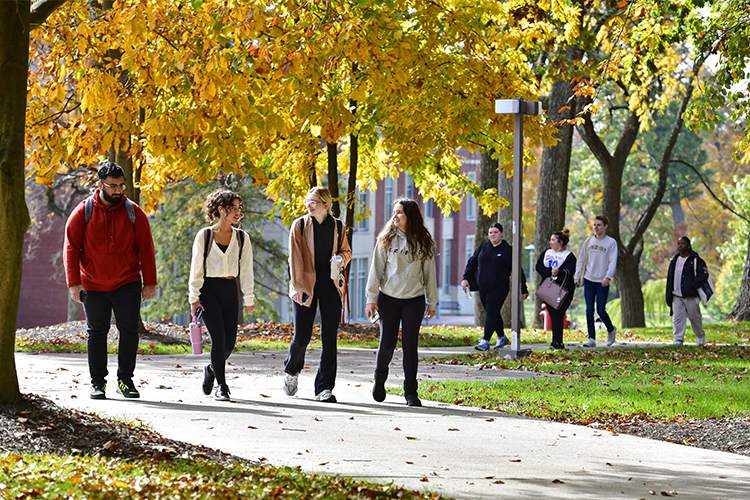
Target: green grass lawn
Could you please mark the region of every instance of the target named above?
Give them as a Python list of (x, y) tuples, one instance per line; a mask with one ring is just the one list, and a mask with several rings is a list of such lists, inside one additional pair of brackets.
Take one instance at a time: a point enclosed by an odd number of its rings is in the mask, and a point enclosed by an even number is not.
[(665, 347), (642, 349), (630, 348), (591, 350), (535, 351), (528, 357), (515, 360), (502, 359), (491, 353), (479, 353), (440, 359), (438, 361), (456, 364), (481, 364), (486, 368), (532, 371), (540, 374), (537, 378), (492, 382), (421, 382), (420, 393), (426, 399), (479, 407), (531, 417), (586, 424), (592, 421), (670, 421), (694, 418), (698, 419), (732, 417), (750, 415), (750, 347), (743, 345), (698, 347), (698, 346)]
[(49, 499), (68, 498), (84, 498), (88, 500), (106, 500), (139, 498), (200, 499), (301, 499), (312, 498), (345, 499), (442, 499), (438, 494), (417, 492), (389, 485), (380, 485), (337, 476), (309, 475), (292, 468), (278, 468), (266, 465), (225, 464), (206, 461), (140, 459), (136, 460), (111, 459), (92, 456), (42, 456), (22, 454), (0, 454), (0, 498), (16, 499), (37, 498)]

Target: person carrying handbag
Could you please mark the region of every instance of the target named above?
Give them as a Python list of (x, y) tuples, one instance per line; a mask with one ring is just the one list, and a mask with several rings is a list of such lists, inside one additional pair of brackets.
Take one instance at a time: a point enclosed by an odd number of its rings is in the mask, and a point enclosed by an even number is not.
[(552, 234), (549, 242), (550, 248), (541, 253), (536, 264), (536, 271), (543, 279), (550, 278), (556, 281), (568, 291), (567, 295), (559, 305), (547, 303), (547, 310), (550, 315), (552, 327), (552, 338), (551, 349), (565, 349), (563, 338), (564, 319), (568, 308), (573, 298), (575, 290), (575, 284), (572, 278), (576, 269), (576, 257), (566, 247), (569, 241), (569, 229), (565, 229)]

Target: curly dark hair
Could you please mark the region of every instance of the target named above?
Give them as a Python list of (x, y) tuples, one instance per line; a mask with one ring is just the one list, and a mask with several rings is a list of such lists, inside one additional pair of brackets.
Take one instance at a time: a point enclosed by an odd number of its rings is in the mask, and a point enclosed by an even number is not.
[[(404, 198), (398, 198), (393, 205), (401, 204), (407, 219), (407, 227), (406, 234), (408, 247), (413, 258), (419, 255), (421, 260), (432, 258), (435, 252), (435, 243), (429, 231), (425, 226), (423, 217), (418, 204), (415, 200)], [(383, 248), (387, 249), (396, 235), (397, 229), (391, 217), (378, 236), (378, 242)]]
[(122, 167), (115, 163), (108, 160), (103, 160), (100, 164), (97, 174), (100, 181), (102, 181), (108, 177), (117, 178), (124, 177), (124, 171)]
[(206, 196), (206, 199), (203, 209), (206, 221), (211, 223), (220, 218), (220, 208), (230, 208), (233, 204), (234, 200), (240, 200), (240, 208), (242, 202), (241, 197), (235, 192), (225, 189), (220, 189)]

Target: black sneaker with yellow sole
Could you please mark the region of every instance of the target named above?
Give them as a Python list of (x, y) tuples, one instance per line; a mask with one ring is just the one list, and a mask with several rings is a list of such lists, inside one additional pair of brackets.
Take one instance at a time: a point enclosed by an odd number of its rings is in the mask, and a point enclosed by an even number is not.
[(118, 380), (118, 386), (116, 392), (120, 394), (124, 397), (130, 399), (140, 398), (140, 395), (138, 391), (135, 387), (132, 381)]

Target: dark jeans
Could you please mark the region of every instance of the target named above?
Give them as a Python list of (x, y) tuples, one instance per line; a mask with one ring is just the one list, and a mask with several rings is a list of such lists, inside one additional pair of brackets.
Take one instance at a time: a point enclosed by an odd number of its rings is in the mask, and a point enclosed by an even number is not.
[(595, 340), (595, 326), (594, 303), (596, 301), (596, 312), (604, 324), (608, 332), (611, 332), (614, 327), (608, 314), (605, 308), (609, 290), (609, 287), (603, 287), (601, 283), (589, 281), (584, 279), (584, 294), (586, 305), (586, 310), (588, 337)]
[(315, 395), (326, 389), (333, 390), (337, 371), (337, 334), (342, 310), (341, 297), (333, 282), (327, 275), (316, 282), (310, 307), (303, 306), (293, 301), (294, 327), (294, 337), (290, 345), (288, 353), (284, 366), (284, 372), (291, 374), (298, 374), (304, 366), (306, 349), (311, 339), (316, 312), (319, 307), (321, 316), (321, 336), (322, 346), (320, 362), (315, 381)]
[(107, 337), (110, 327), (112, 312), (114, 314), (119, 335), (117, 378), (131, 383), (135, 367), (139, 338), (139, 314), (141, 299), (141, 281), (126, 284), (112, 291), (87, 291), (86, 297), (83, 303), (86, 316), (88, 338), (87, 342), (88, 362), (92, 384), (103, 385), (108, 374), (107, 365)]
[(387, 372), (398, 340), (399, 325), (401, 326), (404, 376), (406, 381), (416, 380), (418, 361), (418, 338), (420, 326), (425, 313), (426, 300), (424, 295), (408, 299), (397, 299), (379, 292), (377, 303), (381, 319), (380, 328), (381, 332), (380, 341), (377, 353), (376, 370), (380, 372)]
[(499, 338), (504, 335), (504, 322), (500, 312), (509, 292), (509, 283), (500, 286), (488, 291), (482, 291), (480, 288), (480, 300), (484, 306), (486, 315), (484, 327), (484, 340), (489, 341), (495, 332)]
[(204, 279), (204, 283), (200, 293), (200, 301), (204, 310), (202, 319), (211, 338), (211, 349), (210, 354), (211, 364), (218, 384), (226, 384), (225, 369), (226, 361), (233, 351), (236, 343), (239, 308), (239, 303), (236, 279), (213, 278), (209, 277)]

